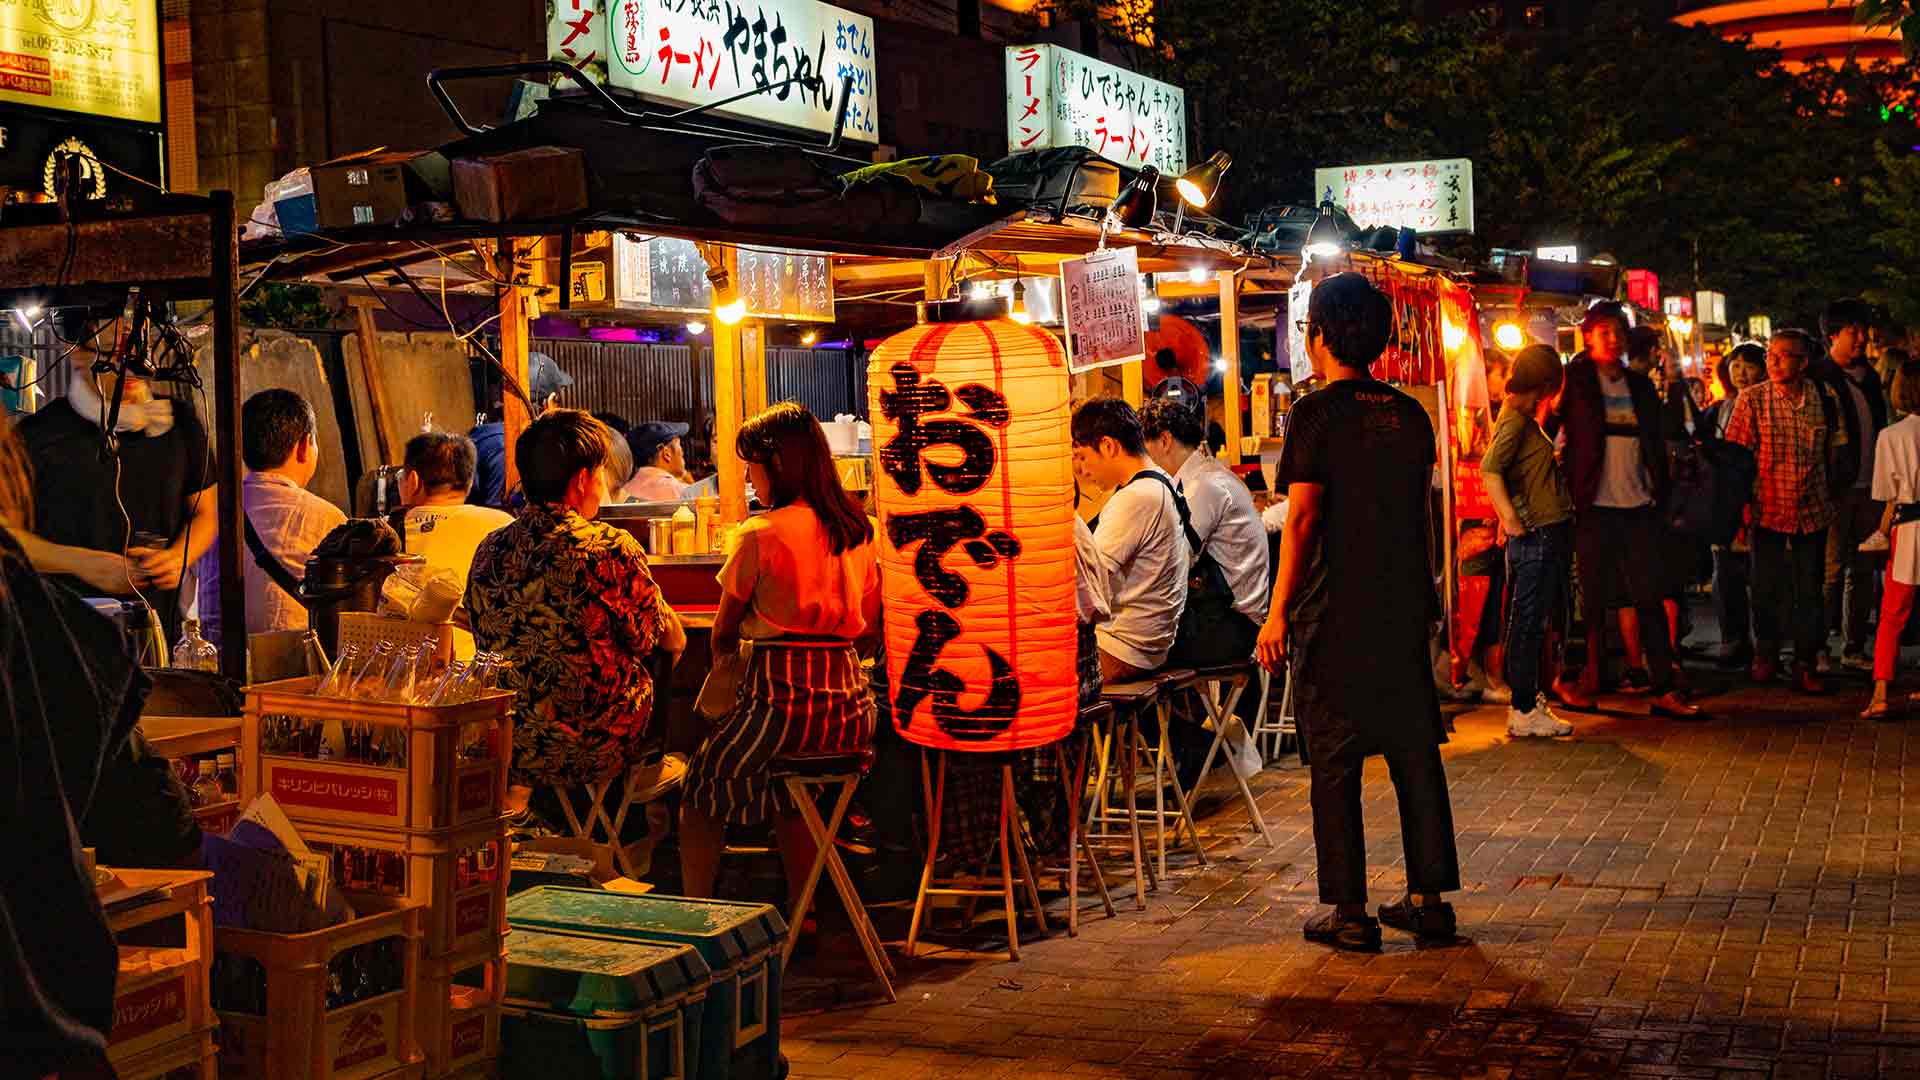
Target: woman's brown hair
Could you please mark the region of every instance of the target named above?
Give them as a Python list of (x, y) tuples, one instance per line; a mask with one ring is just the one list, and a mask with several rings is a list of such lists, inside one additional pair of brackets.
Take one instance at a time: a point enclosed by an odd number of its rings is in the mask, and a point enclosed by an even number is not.
[(0, 412), (0, 523), (24, 530), (31, 530), (33, 513), (33, 486), (31, 462), (10, 418)]
[(804, 405), (792, 401), (777, 403), (746, 421), (736, 437), (736, 452), (745, 461), (765, 466), (773, 491), (758, 493), (775, 509), (801, 500), (814, 511), (828, 535), (831, 552), (836, 555), (873, 539), (872, 525), (862, 509), (842, 485), (824, 434), (817, 420)]

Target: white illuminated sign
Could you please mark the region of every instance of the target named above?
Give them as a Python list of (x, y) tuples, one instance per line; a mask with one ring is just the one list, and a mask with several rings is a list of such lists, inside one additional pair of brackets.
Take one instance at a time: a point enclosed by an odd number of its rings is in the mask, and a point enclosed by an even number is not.
[(1580, 262), (1577, 245), (1549, 245), (1536, 248), (1536, 256), (1539, 260), (1566, 263), (1576, 263)]
[(0, 3), (0, 101), (155, 124), (161, 120), (161, 66), (158, 5), (148, 0), (6, 0)]
[(1330, 201), (1342, 209), (1363, 229), (1379, 227), (1410, 228), (1422, 234), (1473, 232), (1474, 224), (1472, 163), (1467, 158), (1316, 168), (1314, 180), (1315, 203)]
[(1134, 167), (1152, 165), (1167, 175), (1179, 175), (1187, 170), (1185, 92), (1177, 87), (1055, 45), (1010, 46), (1006, 51), (1007, 125), (1009, 153), (1081, 145), (1107, 158)]

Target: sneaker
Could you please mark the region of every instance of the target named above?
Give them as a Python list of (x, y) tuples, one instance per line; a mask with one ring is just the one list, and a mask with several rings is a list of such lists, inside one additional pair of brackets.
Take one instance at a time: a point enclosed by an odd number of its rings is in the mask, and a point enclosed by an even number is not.
[(1523, 713), (1516, 709), (1509, 709), (1508, 732), (1511, 737), (1559, 737), (1569, 735), (1574, 731), (1572, 725), (1556, 716), (1543, 701), (1531, 711)]
[(1304, 924), (1302, 933), (1306, 940), (1331, 946), (1344, 951), (1365, 952), (1378, 952), (1383, 944), (1379, 921), (1369, 916), (1343, 918), (1336, 912), (1328, 912)]
[(1497, 686), (1490, 686), (1480, 693), (1480, 699), (1483, 704), (1496, 705), (1510, 705), (1513, 700), (1511, 687)]
[(1848, 653), (1843, 656), (1841, 664), (1844, 669), (1862, 672), (1871, 672), (1873, 668), (1873, 661), (1863, 653)]
[(1408, 896), (1393, 904), (1382, 904), (1378, 910), (1379, 921), (1388, 926), (1414, 935), (1422, 941), (1453, 942), (1457, 936), (1457, 924), (1454, 909), (1450, 903), (1442, 902), (1418, 905)]
[(1862, 553), (1876, 553), (1889, 552), (1891, 548), (1890, 540), (1885, 532), (1877, 530), (1859, 545), (1858, 551)]

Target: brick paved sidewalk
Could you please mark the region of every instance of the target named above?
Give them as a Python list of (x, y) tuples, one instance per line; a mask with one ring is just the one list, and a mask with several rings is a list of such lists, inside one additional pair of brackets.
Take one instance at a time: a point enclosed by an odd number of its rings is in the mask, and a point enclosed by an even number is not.
[[(1920, 893), (1920, 845), (1902, 848), (1903, 825), (1920, 825), (1920, 789), (1905, 789), (1905, 768), (1920, 765), (1920, 724), (1869, 724), (1853, 719), (1866, 694), (1858, 682), (1817, 703), (1747, 688), (1706, 701), (1723, 717), (1701, 725), (1653, 721), (1634, 698), (1609, 699), (1620, 714), (1584, 718), (1570, 741), (1507, 740), (1502, 709), (1466, 713), (1446, 754), (1467, 890), (1454, 897), (1466, 944), (1422, 951), (1391, 929), (1381, 956), (1340, 955), (1302, 941), (1299, 927), (1317, 907), (1305, 772), (1267, 770), (1256, 789), (1278, 847), (1248, 842), (1244, 811), (1227, 802), (1203, 823), (1214, 865), (1175, 872), (1143, 911), (1083, 919), (1081, 936), (1024, 943), (1024, 961), (941, 952), (901, 965), (898, 1005), (859, 1005), (790, 1016), (784, 1042), (796, 1077), (1516, 1077), (1920, 1077)], [(1375, 902), (1396, 898), (1403, 887), (1397, 817), (1383, 764), (1367, 769), (1366, 807)]]

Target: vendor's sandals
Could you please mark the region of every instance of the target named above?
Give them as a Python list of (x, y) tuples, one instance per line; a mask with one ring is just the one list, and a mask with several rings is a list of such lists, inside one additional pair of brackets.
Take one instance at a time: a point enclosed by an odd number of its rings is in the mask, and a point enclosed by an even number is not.
[(1866, 720), (1888, 721), (1894, 718), (1894, 709), (1889, 701), (1871, 702), (1859, 715), (1859, 719)]
[(1382, 947), (1382, 934), (1379, 922), (1370, 916), (1343, 917), (1336, 912), (1328, 912), (1306, 923), (1302, 931), (1306, 940), (1331, 946), (1339, 950), (1357, 952), (1378, 952)]
[(1451, 943), (1457, 939), (1457, 927), (1454, 909), (1450, 903), (1440, 902), (1423, 905), (1416, 905), (1410, 896), (1391, 904), (1382, 904), (1378, 910), (1379, 921), (1390, 927), (1412, 934), (1423, 943)]

